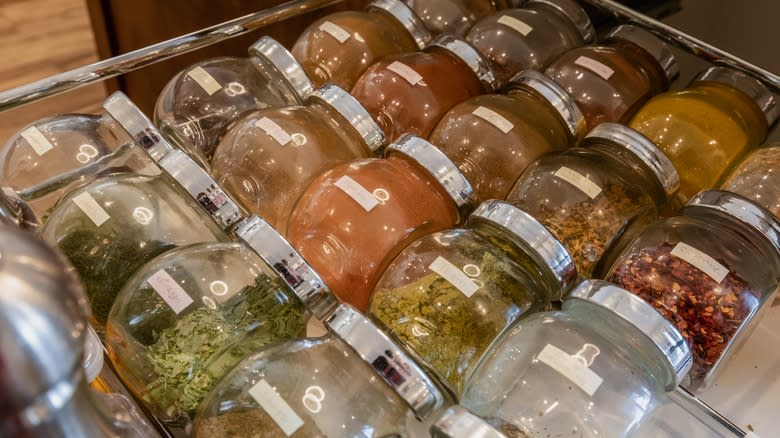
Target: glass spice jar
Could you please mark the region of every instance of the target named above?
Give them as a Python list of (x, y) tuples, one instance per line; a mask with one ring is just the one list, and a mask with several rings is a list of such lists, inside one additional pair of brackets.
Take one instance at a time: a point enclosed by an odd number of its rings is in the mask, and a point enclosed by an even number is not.
[(609, 270), (605, 278), (633, 292), (656, 308), (679, 329), (692, 348), (694, 365), (685, 386), (696, 391), (706, 388), (716, 377), (719, 371), (745, 338), (767, 302), (771, 302), (780, 279), (780, 223), (772, 214), (745, 198), (727, 191), (712, 190), (699, 193), (681, 210), (680, 215), (645, 229), (625, 250)]
[(546, 226), (566, 247), (575, 261), (579, 275), (587, 279), (609, 265), (609, 255), (620, 251), (614, 247), (625, 243), (645, 226), (657, 218), (659, 210), (679, 186), (679, 177), (672, 163), (659, 148), (644, 136), (625, 126), (612, 123), (604, 123), (593, 129), (578, 147), (540, 158), (523, 173), (507, 197), (508, 202), (530, 214)]
[(746, 156), (726, 177), (721, 184), (720, 188), (747, 197), (773, 213), (776, 217), (780, 218), (780, 141), (755, 150)]
[(493, 91), (497, 86), (495, 76), (486, 60), (464, 40), (452, 35), (442, 35), (422, 52), (393, 55), (384, 58), (367, 69), (357, 81), (351, 93), (375, 118), (388, 138), (392, 139), (406, 133), (427, 137), (441, 117), (456, 104), (471, 97)]
[(428, 30), (435, 35), (447, 33), (463, 36), (480, 19), (498, 10), (505, 9), (513, 6), (521, 0), (404, 0), (420, 18)]
[(547, 68), (545, 73), (569, 92), (577, 102), (585, 116), (589, 130), (604, 122), (625, 123), (653, 96), (668, 89), (671, 81), (679, 72), (676, 59), (669, 47), (652, 34), (638, 27), (630, 25), (622, 25), (609, 32), (599, 44), (577, 48), (564, 53)]
[(460, 404), (510, 437), (564, 436), (628, 438), (658, 406), (669, 399), (668, 393), (676, 388), (691, 367), (691, 353), (680, 332), (649, 305), (626, 290), (600, 280), (584, 281), (564, 302), (562, 310), (534, 314), (518, 322), (493, 344), (468, 384)]
[(478, 21), (469, 31), (466, 38), (490, 63), (500, 81), (504, 83), (521, 71), (529, 69), (542, 71), (560, 55), (570, 50), (590, 42), (594, 39), (595, 31), (587, 14), (575, 0), (529, 0), (521, 8), (507, 9), (494, 13)]
[(297, 199), (316, 176), (338, 165), (355, 159), (368, 157), (381, 149), (385, 142), (383, 132), (364, 108), (345, 91), (335, 85), (327, 85), (312, 93), (304, 106), (295, 106), (251, 112), (235, 123), (223, 138), (213, 155), (211, 172), (215, 179), (252, 213), (258, 214), (282, 232), (286, 231), (287, 220)]
[(155, 123), (170, 141), (186, 150), (203, 166), (207, 168), (213, 152), (226, 130), (245, 112), (264, 108), (297, 105), (313, 91), (312, 83), (294, 57), (279, 43), (270, 37), (265, 36), (249, 47), (249, 58), (220, 57), (199, 62), (180, 72), (169, 81), (157, 99), (154, 115)]
[(449, 408), (442, 414), (430, 428), (430, 433), (432, 438), (506, 438), (511, 435), (504, 434), (495, 429), (489, 424), (466, 409), (457, 405)]
[(301, 33), (292, 49), (293, 54), (317, 87), (330, 83), (348, 90), (352, 88), (359, 77), (366, 69), (385, 56), (422, 50), (430, 41), (431, 35), (417, 16), (402, 0), (376, 0), (368, 4), (365, 11), (342, 11), (324, 17), (312, 23)]
[(259, 351), (238, 364), (207, 397), (197, 415), (193, 431), (193, 437), (236, 436), (252, 436), (262, 430), (262, 436), (272, 438), (335, 437), (339, 436), (402, 437), (409, 436), (406, 425), (413, 415), (423, 419), (445, 403), (444, 396), (418, 366), (365, 317), (347, 305), (341, 305), (324, 321), (330, 332), (325, 337), (286, 342)]
[(372, 295), (368, 315), (389, 335), (457, 397), (464, 389), (463, 385), (492, 341), (516, 321), (532, 313), (545, 310), (551, 301), (560, 299), (576, 280), (576, 269), (569, 255), (560, 243), (537, 221), (522, 211), (500, 201), (492, 200), (480, 205), (470, 217), (465, 227), (429, 234), (410, 244), (395, 258), (379, 279)]
[(778, 112), (773, 95), (762, 83), (747, 74), (723, 67), (712, 67), (703, 73), (685, 89), (665, 93), (654, 98), (639, 110), (630, 122), (630, 126), (654, 141), (672, 160), (680, 173), (681, 185), (673, 207), (679, 207), (701, 190), (714, 188), (722, 175), (748, 150), (759, 145), (766, 137), (768, 128), (777, 118)]
[(504, 199), (512, 186), (523, 171), (538, 158), (550, 152), (562, 150), (575, 145), (585, 132), (584, 119), (576, 104), (565, 91), (552, 80), (540, 73), (531, 70), (518, 73), (507, 86), (506, 95), (492, 94), (474, 97), (458, 104), (443, 116), (431, 134), (429, 140), (438, 146), (460, 169), (469, 180), (474, 190), (475, 200), (479, 202), (490, 199)]
[(341, 165), (322, 174), (306, 189), (293, 210), (288, 227), (288, 238), (320, 274), (331, 289), (340, 299), (363, 311), (367, 309), (369, 298), (378, 277), (393, 258), (409, 243), (426, 234), (455, 226), (461, 219), (459, 208), (466, 206), (473, 192), (464, 176), (439, 150), (426, 141), (414, 136), (403, 136), (387, 147), (385, 159), (364, 159)]

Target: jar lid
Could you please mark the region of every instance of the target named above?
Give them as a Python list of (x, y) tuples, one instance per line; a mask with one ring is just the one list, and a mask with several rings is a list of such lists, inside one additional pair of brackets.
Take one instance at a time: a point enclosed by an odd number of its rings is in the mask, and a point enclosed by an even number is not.
[(586, 44), (592, 42), (595, 37), (595, 29), (587, 13), (576, 1), (570, 0), (528, 0), (524, 6), (527, 7), (535, 3), (548, 5), (561, 13), (569, 19), (577, 28)]
[(562, 243), (540, 222), (524, 211), (512, 205), (500, 200), (488, 200), (479, 205), (470, 217), (475, 217), (489, 221), (503, 228), (525, 242), (527, 246), (533, 249), (553, 274), (560, 288), (560, 296), (549, 297), (553, 300), (561, 299), (564, 293), (573, 285), (577, 278), (576, 266), (571, 256)]
[(331, 314), (338, 304), (337, 300), (317, 273), (308, 263), (299, 252), (270, 225), (258, 216), (253, 215), (246, 219), (237, 227), (235, 234), (264, 260), (285, 282), (293, 291), (315, 318), (321, 320)]
[(444, 396), (434, 382), (413, 360), (370, 320), (348, 304), (341, 304), (325, 322), (326, 326), (357, 353), (376, 373), (386, 383), (402, 398), (406, 401), (419, 419), (424, 420), (430, 413), (444, 404)]
[(473, 188), (467, 179), (458, 168), (441, 150), (422, 138), (409, 134), (404, 134), (386, 147), (385, 156), (393, 152), (404, 154), (414, 160), (429, 172), (441, 185), (459, 207), (465, 206), (472, 200)]
[(287, 49), (274, 39), (268, 36), (263, 36), (249, 48), (250, 55), (257, 56), (266, 59), (286, 80), (300, 99), (302, 100), (308, 97), (314, 89), (313, 84), (299, 63)]
[(679, 188), (680, 182), (679, 175), (673, 163), (661, 149), (651, 140), (634, 129), (621, 124), (608, 122), (600, 124), (588, 133), (580, 145), (584, 147), (600, 143), (605, 140), (628, 151), (644, 163), (652, 172), (668, 197), (676, 193)]
[(778, 119), (778, 112), (777, 101), (774, 95), (763, 83), (746, 73), (731, 68), (720, 66), (714, 66), (706, 70), (695, 78), (694, 81), (716, 81), (730, 86), (737, 89), (745, 94), (756, 103), (765, 116), (768, 124), (770, 126)]
[(675, 56), (668, 45), (650, 32), (637, 26), (631, 25), (622, 25), (615, 28), (608, 33), (605, 38), (614, 38), (626, 40), (642, 48), (654, 58), (665, 73), (668, 81), (672, 81), (675, 77), (679, 75), (679, 67)]
[(388, 13), (400, 23), (406, 29), (416, 42), (420, 50), (424, 49), (430, 42), (432, 36), (423, 23), (412, 9), (403, 2), (399, 0), (373, 0), (366, 8), (375, 8), (380, 9)]
[(430, 428), (432, 438), (507, 438), (504, 434), (498, 431), (489, 424), (463, 407), (458, 405), (448, 408)]
[(90, 383), (94, 381), (100, 373), (104, 364), (104, 352), (103, 347), (97, 335), (92, 327), (88, 325), (85, 343), (85, 354), (83, 367), (85, 371), (85, 375), (87, 383)]
[(652, 306), (636, 295), (614, 284), (601, 280), (586, 280), (579, 285), (569, 296), (566, 301), (573, 299), (581, 299), (597, 305), (612, 312), (634, 326), (651, 340), (658, 348), (667, 360), (676, 375), (676, 382), (675, 386), (683, 380), (691, 368), (693, 360), (691, 352), (687, 342), (677, 328)]
[(700, 192), (692, 198), (688, 202), (681, 210), (681, 215), (693, 211), (716, 211), (727, 215), (754, 229), (768, 240), (773, 247), (780, 253), (780, 221), (770, 212), (758, 204), (738, 194), (723, 190), (706, 190)]
[(131, 137), (131, 138), (147, 152), (155, 162), (159, 162), (162, 157), (175, 148), (162, 136), (157, 129), (141, 110), (121, 91), (116, 91), (104, 101), (102, 107)]
[(488, 61), (470, 44), (464, 39), (452, 34), (441, 34), (433, 41), (429, 47), (440, 47), (450, 52), (467, 64), (471, 70), (475, 73), (489, 93), (499, 88), (499, 81)]
[(524, 86), (532, 89), (543, 97), (553, 106), (565, 123), (571, 136), (575, 139), (579, 139), (586, 131), (587, 126), (586, 121), (577, 103), (567, 91), (553, 80), (542, 73), (532, 70), (524, 70), (512, 77), (507, 86), (510, 90), (520, 86)]
[(331, 84), (326, 84), (313, 92), (308, 99), (315, 100), (332, 108), (342, 116), (359, 134), (368, 148), (373, 152), (381, 148), (385, 143), (385, 136), (383, 131), (367, 110), (352, 96), (347, 92), (338, 86)]

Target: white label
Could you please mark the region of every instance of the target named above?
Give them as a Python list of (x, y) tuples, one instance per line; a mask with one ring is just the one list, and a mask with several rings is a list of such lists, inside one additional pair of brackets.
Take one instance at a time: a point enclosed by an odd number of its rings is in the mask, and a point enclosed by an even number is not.
[(293, 138), (281, 127), (275, 122), (265, 117), (264, 117), (255, 123), (255, 126), (261, 129), (274, 139), (278, 143), (283, 146), (289, 143)]
[(28, 143), (39, 156), (43, 155), (54, 147), (37, 128), (33, 126), (23, 131), (21, 135)]
[(74, 197), (73, 201), (90, 220), (98, 227), (107, 221), (110, 217), (106, 211), (95, 201), (89, 193), (85, 192)]
[(397, 61), (392, 62), (387, 68), (387, 69), (399, 75), (409, 83), (414, 86), (418, 84), (422, 80), (422, 76), (415, 71), (411, 68), (404, 64)]
[(484, 107), (480, 106), (471, 113), (490, 123), (494, 126), (500, 130), (505, 134), (509, 133), (513, 128), (513, 124), (508, 120), (499, 114), (494, 111)]
[(165, 270), (161, 269), (149, 278), (147, 282), (155, 291), (168, 305), (177, 315), (187, 307), (194, 301)]
[[(549, 366), (579, 387), (587, 394), (592, 397), (603, 381), (602, 378), (588, 367), (589, 365), (583, 357), (578, 354), (570, 355), (564, 351), (553, 345), (547, 344), (537, 356), (539, 361)], [(589, 344), (585, 346), (596, 347)]]
[(260, 380), (259, 382), (249, 389), (249, 393), (255, 400), (276, 423), (285, 435), (290, 436), (300, 428), (305, 423), (282, 397), (264, 380)]
[(584, 56), (580, 56), (574, 63), (588, 69), (595, 73), (601, 77), (605, 80), (609, 80), (614, 72), (611, 68), (591, 58)]
[(716, 283), (720, 283), (729, 272), (727, 268), (711, 257), (703, 252), (683, 242), (680, 242), (672, 249), (671, 254), (689, 263), (700, 270), (713, 279)]
[(554, 175), (559, 178), (560, 178), (574, 186), (592, 199), (596, 197), (601, 193), (602, 189), (596, 184), (583, 175), (565, 166), (558, 169)]
[(522, 21), (510, 16), (504, 15), (497, 20), (498, 24), (499, 23), (507, 26), (515, 30), (524, 36), (527, 36), (533, 29), (532, 27)]
[(335, 184), (339, 188), (359, 204), (367, 212), (374, 208), (379, 202), (374, 195), (356, 181), (350, 177), (345, 175), (340, 178)]
[(350, 34), (339, 26), (329, 21), (324, 21), (319, 27), (320, 30), (327, 33), (338, 41), (342, 44), (350, 38)]
[(223, 87), (216, 80), (214, 77), (209, 74), (206, 70), (201, 67), (197, 67), (187, 73), (187, 75), (197, 82), (201, 87), (208, 95), (212, 95), (219, 90)]
[(472, 296), (480, 287), (462, 271), (453, 264), (439, 255), (431, 264), (429, 268), (449, 282), (466, 296), (467, 298)]

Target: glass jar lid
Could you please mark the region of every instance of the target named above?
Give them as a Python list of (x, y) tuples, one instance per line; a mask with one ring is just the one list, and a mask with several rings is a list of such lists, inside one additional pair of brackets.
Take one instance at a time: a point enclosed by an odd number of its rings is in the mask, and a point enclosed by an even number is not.
[(149, 119), (140, 110), (123, 92), (117, 91), (108, 97), (102, 105), (107, 114), (113, 118), (131, 137), (131, 138), (147, 152), (155, 162), (159, 162), (162, 157), (175, 149), (159, 132)]
[(386, 156), (393, 152), (400, 153), (411, 158), (428, 171), (441, 185), (459, 207), (466, 206), (472, 200), (473, 188), (466, 178), (452, 161), (436, 147), (424, 139), (405, 133), (394, 142), (387, 146), (385, 152)]
[(455, 405), (447, 409), (431, 427), (430, 431), (433, 438), (507, 438), (504, 434), (498, 431), (489, 424), (480, 418), (459, 405)]
[(317, 101), (332, 108), (342, 116), (359, 134), (370, 151), (374, 152), (384, 146), (386, 139), (383, 131), (367, 110), (353, 97), (347, 92), (338, 86), (331, 84), (326, 84), (313, 92), (308, 99)]
[(583, 140), (581, 146), (586, 147), (606, 141), (615, 146), (621, 147), (635, 156), (649, 168), (668, 197), (676, 193), (679, 188), (680, 180), (678, 173), (673, 163), (655, 143), (637, 131), (624, 125), (606, 122), (599, 125), (589, 132)]
[(508, 90), (523, 86), (532, 89), (539, 94), (551, 104), (565, 123), (571, 136), (575, 139), (579, 139), (586, 131), (587, 126), (586, 121), (579, 107), (568, 92), (549, 77), (539, 72), (532, 70), (525, 70), (516, 74), (509, 82), (507, 86)]
[(568, 18), (577, 28), (586, 44), (592, 42), (595, 36), (595, 29), (587, 13), (576, 1), (568, 0), (528, 0), (524, 6), (527, 7), (535, 3), (547, 5), (558, 11)]
[(398, 21), (411, 35), (421, 50), (425, 48), (430, 42), (432, 36), (423, 23), (409, 6), (399, 0), (373, 0), (367, 7), (367, 9), (374, 8), (385, 11)]
[(608, 33), (605, 38), (614, 38), (626, 40), (638, 46), (650, 54), (658, 63), (666, 74), (668, 81), (672, 81), (675, 77), (679, 75), (679, 67), (676, 58), (668, 45), (650, 32), (634, 25), (622, 25), (615, 28)]
[(339, 303), (322, 279), (297, 250), (292, 247), (272, 226), (258, 216), (253, 215), (243, 221), (236, 229), (235, 234), (263, 259), (285, 282), (294, 292), (304, 305), (317, 319), (321, 320), (330, 315)]
[(746, 73), (731, 68), (720, 66), (714, 66), (706, 70), (696, 77), (693, 81), (716, 81), (730, 86), (737, 89), (745, 94), (756, 103), (765, 116), (769, 127), (777, 120), (779, 110), (777, 106), (777, 101), (774, 95), (763, 83)]
[(658, 348), (674, 371), (676, 378), (675, 387), (683, 380), (691, 368), (693, 359), (688, 343), (676, 327), (652, 306), (636, 295), (611, 283), (601, 280), (586, 280), (579, 285), (569, 296), (564, 304), (564, 310), (568, 301), (574, 299), (584, 300), (597, 305), (613, 313), (635, 327), (652, 341)]
[(351, 306), (342, 303), (325, 321), (325, 325), (336, 335), (353, 349), (376, 373), (385, 382), (402, 398), (406, 401), (419, 419), (424, 420), (430, 413), (444, 404), (444, 396), (429, 376), (383, 332), (371, 321)]
[(308, 97), (314, 89), (313, 84), (299, 63), (287, 49), (271, 37), (263, 36), (249, 48), (250, 55), (260, 57), (264, 59), (284, 77), (298, 97), (302, 100)]
[(488, 61), (472, 46), (464, 39), (452, 34), (441, 34), (433, 41), (429, 47), (440, 47), (450, 52), (468, 65), (471, 70), (475, 73), (489, 93), (499, 88), (499, 81)]
[(524, 211), (505, 202), (498, 200), (488, 200), (479, 205), (470, 217), (488, 221), (506, 230), (523, 242), (530, 248), (534, 250), (555, 278), (560, 288), (561, 295), (549, 298), (553, 300), (561, 299), (564, 293), (572, 287), (577, 278), (576, 266), (570, 254), (559, 240), (540, 222)]

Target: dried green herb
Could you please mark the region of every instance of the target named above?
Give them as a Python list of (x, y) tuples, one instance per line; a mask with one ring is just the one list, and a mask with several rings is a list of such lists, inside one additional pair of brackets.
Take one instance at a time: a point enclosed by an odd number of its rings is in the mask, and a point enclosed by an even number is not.
[(287, 435), (282, 431), (274, 420), (262, 409), (252, 409), (244, 411), (236, 412), (231, 411), (220, 415), (204, 419), (199, 422), (194, 435), (195, 437), (254, 438), (287, 438)]

